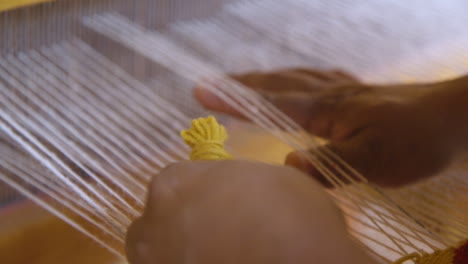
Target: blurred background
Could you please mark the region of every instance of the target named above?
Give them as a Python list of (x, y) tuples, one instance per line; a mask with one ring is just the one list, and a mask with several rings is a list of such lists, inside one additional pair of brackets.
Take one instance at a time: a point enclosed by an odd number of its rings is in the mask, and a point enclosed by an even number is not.
[[(82, 22), (90, 15), (117, 14), (147, 30), (177, 42), (183, 49), (189, 50), (201, 60), (221, 71), (231, 73), (302, 66), (324, 69), (340, 69), (353, 73), (364, 81), (381, 83), (431, 81), (452, 78), (466, 73), (468, 69), (468, 2), (461, 0), (421, 0), (407, 1), (385, 0), (207, 0), (186, 1), (180, 0), (127, 1), (123, 0), (59, 0), (23, 5), (22, 1), (0, 0), (0, 59), (4, 72), (0, 77), (1, 90), (10, 87), (8, 63), (43, 48), (58, 47), (50, 52), (56, 63), (71, 71), (87, 66), (78, 62), (82, 53), (56, 55), (62, 44), (80, 47), (84, 43), (141, 83), (191, 117), (205, 116), (207, 112), (193, 100), (191, 93), (194, 81), (166, 65), (159, 65), (98, 31), (96, 24)], [(0, 181), (0, 260), (1, 264), (110, 263), (123, 263), (120, 259), (54, 215), (32, 202), (15, 188)], [(231, 137), (228, 145), (238, 157), (276, 163), (280, 163), (291, 148), (257, 127), (222, 116), (218, 116), (227, 127)], [(36, 160), (21, 151), (21, 147), (3, 129), (0, 135), (1, 155), (21, 155), (26, 163), (37, 164)], [(41, 197), (41, 191), (29, 185), (29, 192)], [(21, 80), (35, 80), (26, 71)], [(2, 167), (1, 173), (6, 175), (12, 172)], [(74, 89), (70, 83), (64, 85), (64, 89)], [(57, 209), (61, 206), (52, 202)]]

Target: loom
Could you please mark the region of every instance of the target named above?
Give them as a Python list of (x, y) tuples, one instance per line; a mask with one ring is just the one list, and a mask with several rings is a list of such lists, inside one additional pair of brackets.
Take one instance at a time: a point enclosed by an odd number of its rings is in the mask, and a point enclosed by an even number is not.
[[(228, 78), (225, 74), (290, 67), (339, 68), (351, 71), (365, 81), (382, 83), (439, 80), (464, 74), (467, 70), (468, 34), (466, 28), (468, 4), (462, 0), (405, 1), (375, 0), (134, 0), (26, 0), (22, 1), (0, 0), (0, 263), (124, 263), (123, 239), (126, 227), (142, 211), (147, 182), (167, 164), (188, 158), (190, 150), (177, 135), (190, 124), (191, 119), (213, 114), (225, 125), (231, 137), (226, 146), (235, 157), (279, 164), (290, 149), (303, 149), (320, 146), (321, 141), (304, 132), (286, 116), (242, 85)], [(363, 182), (345, 186), (336, 181), (337, 188), (330, 193), (346, 215), (350, 232), (357, 242), (382, 263), (391, 263), (410, 254), (430, 254), (455, 245), (468, 238), (466, 165), (462, 163), (427, 181), (397, 190), (384, 190)], [(216, 113), (208, 113), (191, 97), (194, 84), (207, 77), (216, 80), (206, 85), (252, 117), (252, 125)], [(323, 168), (342, 161), (331, 153), (322, 153), (329, 161)], [(347, 174), (357, 173), (348, 167)]]

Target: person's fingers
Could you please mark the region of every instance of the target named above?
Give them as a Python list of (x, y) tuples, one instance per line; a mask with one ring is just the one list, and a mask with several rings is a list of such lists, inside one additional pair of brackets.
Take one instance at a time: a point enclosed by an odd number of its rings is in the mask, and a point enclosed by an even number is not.
[(212, 91), (203, 87), (199, 86), (194, 89), (194, 96), (199, 103), (204, 107), (209, 110), (227, 114), (242, 119), (247, 119), (240, 111), (218, 96)]
[(339, 70), (332, 70), (330, 73), (337, 78), (341, 78), (343, 80), (354, 81), (358, 82), (359, 80), (358, 78), (351, 74), (345, 71)]
[[(348, 184), (352, 182), (360, 180), (360, 175), (373, 180), (379, 173), (378, 168), (386, 168), (380, 164), (382, 155), (377, 143), (368, 136), (364, 134), (346, 141), (328, 144), (310, 152), (314, 156), (313, 162), (306, 158), (302, 152), (293, 152), (288, 155), (285, 161), (286, 165), (294, 167), (310, 175), (327, 187), (332, 187), (336, 185)], [(345, 165), (348, 164), (361, 175), (356, 174)], [(339, 157), (345, 164), (335, 157)]]
[(323, 81), (332, 82), (353, 81), (358, 82), (358, 79), (351, 74), (341, 70), (332, 70), (328, 71), (320, 70), (316, 70), (308, 68), (294, 68), (290, 71), (306, 74), (309, 77), (315, 78)]
[[(251, 73), (233, 77), (245, 85), (254, 88), (257, 93), (271, 103), (305, 129), (314, 135), (325, 138), (330, 138), (334, 135), (339, 135), (340, 138), (346, 137), (350, 133), (348, 127), (342, 127), (335, 131), (333, 127), (340, 127), (339, 123), (335, 126), (336, 120), (340, 120), (339, 115), (350, 115), (350, 110), (354, 114), (353, 105), (343, 110), (342, 104), (350, 98), (356, 97), (363, 93), (371, 92), (372, 88), (358, 83), (354, 84), (341, 82), (341, 85), (328, 86), (324, 83), (333, 78), (339, 78), (343, 79), (343, 77), (334, 77), (331, 75), (342, 74), (338, 72), (321, 72), (305, 69), (290, 69), (292, 70), (274, 73)], [(246, 111), (242, 111), (240, 107), (233, 105), (219, 97), (212, 91), (198, 86), (195, 90), (195, 96), (200, 103), (208, 109), (227, 114), (240, 118), (249, 120), (248, 116), (245, 115)], [(307, 79), (306, 74), (310, 75), (315, 74), (315, 79), (319, 81), (312, 85)]]
[(336, 76), (330, 74), (330, 72), (325, 71), (321, 70), (317, 70), (306, 68), (294, 68), (288, 71), (292, 72), (299, 73), (306, 75), (310, 78), (318, 79), (319, 80), (328, 82), (331, 81), (335, 81), (336, 77), (335, 79)]
[(337, 142), (347, 140), (360, 132), (370, 126), (375, 125), (375, 121), (380, 119), (374, 115), (378, 115), (379, 111), (378, 107), (373, 107), (372, 102), (363, 101), (358, 98), (352, 98), (348, 100), (344, 100), (338, 104), (326, 106), (330, 109), (327, 113), (326, 109), (316, 110), (316, 114), (310, 118), (307, 128), (309, 132), (318, 136), (328, 139), (333, 142)]
[(252, 89), (257, 90), (264, 90), (264, 91), (280, 93), (293, 91), (296, 92), (311, 92), (318, 91), (329, 86), (329, 84), (326, 79), (314, 78), (310, 78), (310, 76), (300, 71), (290, 70), (283, 70), (285, 71), (271, 72), (255, 72), (244, 74), (234, 75), (230, 75), (231, 78)]
[[(271, 103), (281, 111), (292, 119), (298, 124), (318, 136), (324, 136), (328, 135), (328, 131), (330, 116), (333, 108), (329, 103), (332, 101), (322, 101), (318, 99), (314, 99), (312, 95), (305, 93), (279, 93), (259, 91), (258, 94)], [(248, 116), (244, 115), (240, 109), (230, 105), (217, 96), (212, 92), (206, 89), (200, 88), (195, 89), (195, 96), (200, 103), (207, 109), (231, 115), (243, 119), (249, 120)], [(313, 123), (309, 120), (313, 118)]]
[[(299, 125), (310, 132), (318, 136), (322, 136), (326, 135), (327, 127), (329, 124), (329, 118), (334, 110), (332, 108), (328, 103), (317, 98), (313, 95), (306, 93), (287, 93), (283, 94), (269, 93), (260, 93), (264, 98), (270, 102), (282, 112), (293, 120)], [(316, 130), (310, 130), (311, 118), (314, 118)]]
[[(359, 100), (348, 104), (349, 99), (367, 91), (367, 89), (360, 86), (339, 86), (328, 89), (319, 94), (302, 92), (288, 92), (280, 93), (258, 90), (258, 94), (267, 100), (284, 113), (309, 132), (317, 136), (325, 138), (330, 138), (337, 134), (341, 138), (346, 137), (354, 127), (346, 127), (347, 122), (336, 123), (336, 121), (344, 120), (341, 116), (351, 116), (361, 108)], [(195, 97), (208, 109), (232, 115), (233, 116), (249, 120), (248, 116), (244, 116), (239, 109), (229, 105), (211, 91), (198, 87), (195, 91)], [(358, 115), (359, 119), (365, 117)], [(338, 130), (332, 130), (335, 126)], [(353, 118), (346, 118), (352, 121)]]
[[(281, 111), (294, 120), (301, 126), (305, 126), (307, 123), (307, 119), (309, 115), (309, 109), (313, 102), (313, 96), (307, 93), (297, 92), (279, 93), (262, 90), (258, 90), (257, 94), (271, 103)], [(214, 92), (197, 86), (194, 91), (195, 98), (206, 108), (210, 110), (231, 115), (238, 118), (249, 120), (249, 119), (240, 108), (233, 105), (217, 96)]]
[[(327, 78), (311, 78), (299, 70), (284, 70), (286, 71), (270, 72), (254, 72), (236, 75), (229, 75), (232, 79), (254, 90), (261, 95), (270, 95), (275, 94), (282, 95), (285, 93), (295, 93), (300, 92), (307, 93), (318, 92), (331, 85), (324, 80)], [(202, 86), (197, 86), (194, 90), (194, 96), (202, 105), (208, 109), (232, 115), (237, 117), (244, 118), (240, 111), (218, 96), (212, 91)], [(277, 99), (278, 95), (273, 97), (269, 99)], [(318, 71), (317, 76), (321, 75)], [(288, 99), (284, 101), (290, 101)]]
[(375, 100), (365, 96), (373, 92), (372, 87), (360, 85), (340, 85), (327, 90), (320, 94), (313, 96), (313, 100), (309, 100), (308, 111), (308, 118), (304, 128), (311, 134), (324, 138), (336, 141), (344, 140), (351, 136), (361, 129), (365, 127), (374, 113), (370, 111), (374, 105), (379, 103)]
[[(317, 157), (311, 160), (312, 159), (307, 158), (305, 154), (299, 151), (295, 151), (288, 154), (285, 160), (285, 165), (293, 167), (309, 175), (322, 184), (325, 188), (333, 188), (339, 184), (343, 179), (339, 173), (333, 168), (325, 164), (321, 158)], [(318, 154), (317, 153), (308, 155), (314, 155)]]

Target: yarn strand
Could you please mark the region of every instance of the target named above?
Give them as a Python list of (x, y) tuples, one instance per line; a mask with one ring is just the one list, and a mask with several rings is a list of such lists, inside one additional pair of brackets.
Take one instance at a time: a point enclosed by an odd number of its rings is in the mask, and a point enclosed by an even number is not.
[(457, 247), (450, 247), (443, 250), (439, 250), (434, 252), (430, 254), (425, 254), (421, 255), (417, 253), (412, 253), (401, 258), (392, 263), (395, 264), (403, 264), (412, 262), (418, 264), (468, 264), (468, 240), (463, 242)]
[(195, 161), (198, 160), (222, 160), (231, 159), (232, 155), (227, 152), (224, 148), (224, 143), (227, 139), (227, 133), (225, 128), (217, 122), (217, 120), (212, 116), (196, 119), (192, 121), (192, 125), (190, 129), (181, 132), (181, 136), (187, 145), (191, 147), (192, 151), (190, 155), (190, 159)]

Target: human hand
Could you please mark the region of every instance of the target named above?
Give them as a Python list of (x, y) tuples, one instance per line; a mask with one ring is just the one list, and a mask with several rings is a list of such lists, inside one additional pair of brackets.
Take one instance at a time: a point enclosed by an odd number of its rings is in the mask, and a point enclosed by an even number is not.
[(173, 165), (161, 172), (152, 182), (144, 214), (132, 224), (127, 233), (127, 256), (131, 264), (151, 264), (155, 263), (174, 264), (190, 263), (195, 264), (237, 264), (332, 263), (374, 263), (348, 237), (341, 213), (319, 184), (299, 171), (292, 168), (240, 161), (218, 161), (214, 162), (187, 162)]
[[(363, 84), (348, 74), (336, 71), (325, 72), (306, 69), (291, 69), (281, 71), (264, 73), (258, 72), (232, 76), (236, 80), (258, 92), (312, 134), (329, 140), (328, 147), (370, 181), (382, 186), (393, 187), (414, 182), (428, 177), (445, 168), (453, 158), (455, 146), (449, 141), (444, 122), (431, 104), (425, 104), (423, 99), (433, 90), (443, 90), (446, 83), (441, 83), (426, 85), (396, 85), (380, 86)], [(195, 91), (196, 98), (209, 109), (242, 117), (237, 111), (202, 87), (198, 87)], [(291, 153), (286, 159), (286, 164), (296, 167), (313, 176), (328, 186), (329, 184), (318, 170), (298, 153)]]

